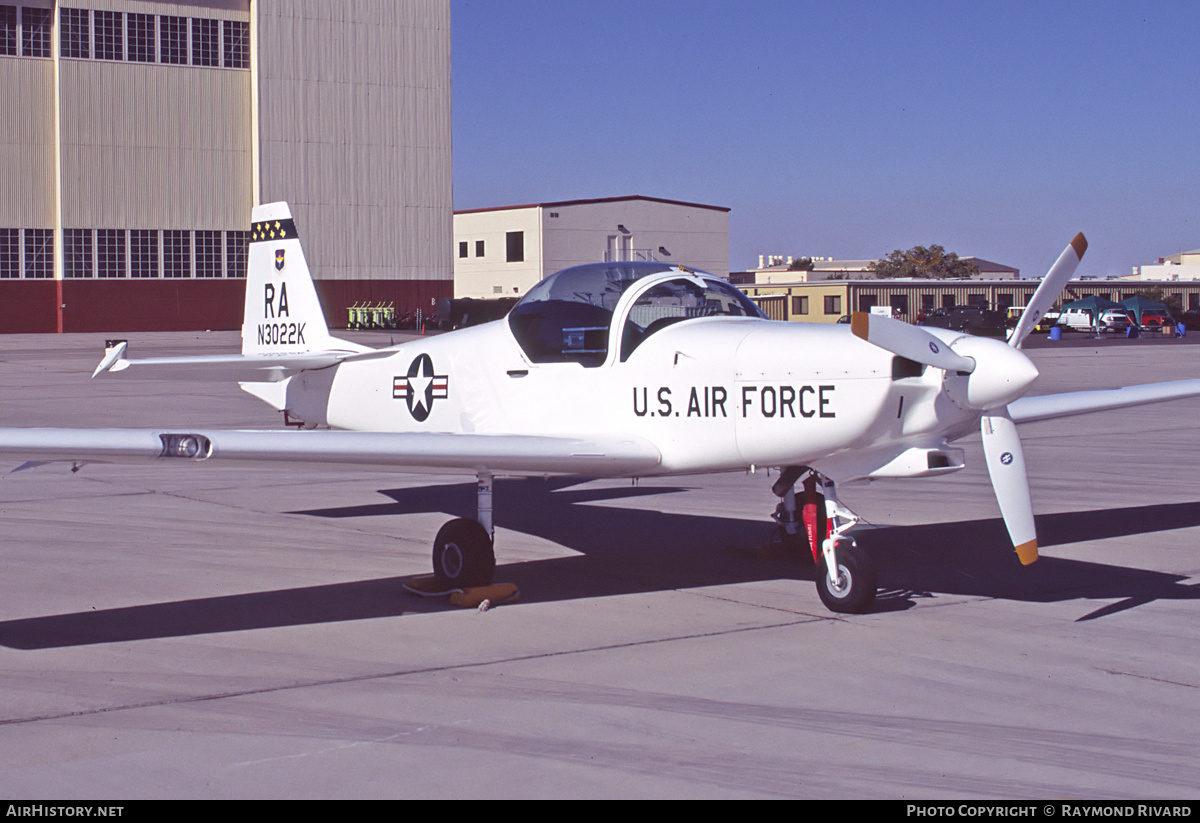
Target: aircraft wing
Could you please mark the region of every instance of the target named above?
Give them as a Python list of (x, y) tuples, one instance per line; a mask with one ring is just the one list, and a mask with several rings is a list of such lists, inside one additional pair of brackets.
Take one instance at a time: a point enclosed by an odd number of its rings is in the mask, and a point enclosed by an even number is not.
[(0, 428), (0, 456), (34, 462), (131, 462), (162, 459), (173, 462), (236, 461), (285, 461), (392, 467), (399, 469), (587, 476), (592, 477), (637, 475), (660, 465), (659, 449), (643, 439), (626, 436), (554, 436), (326, 431), (183, 431), (120, 429), (42, 429)]
[(1010, 416), (1016, 424), (1136, 406), (1200, 396), (1200, 379), (1187, 380), (1141, 385), (1122, 388), (1064, 393), (1021, 398), (1010, 403), (1008, 407)]

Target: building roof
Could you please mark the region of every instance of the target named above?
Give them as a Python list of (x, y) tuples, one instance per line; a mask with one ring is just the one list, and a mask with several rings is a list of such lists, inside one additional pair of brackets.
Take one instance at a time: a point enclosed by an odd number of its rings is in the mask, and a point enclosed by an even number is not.
[(512, 205), (484, 208), (455, 210), (453, 214), (465, 214), (542, 207), (558, 207), (576, 205), (596, 204), (638, 200), (643, 201), (728, 212), (731, 208), (727, 207), (636, 195), (603, 198), (581, 199)]
[(1019, 274), (1019, 269), (972, 256), (959, 258), (962, 260), (973, 263), (978, 266), (981, 272), (1009, 272), (1015, 275)]

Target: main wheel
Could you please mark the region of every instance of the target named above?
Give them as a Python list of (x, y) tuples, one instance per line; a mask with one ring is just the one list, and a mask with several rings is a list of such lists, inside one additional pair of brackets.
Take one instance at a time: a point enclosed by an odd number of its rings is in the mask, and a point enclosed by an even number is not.
[(817, 565), (816, 584), (821, 601), (834, 613), (863, 613), (870, 607), (875, 598), (877, 585), (877, 573), (873, 562), (863, 551), (853, 544), (844, 544), (836, 549), (838, 568), (838, 580), (831, 583), (824, 558)]
[(434, 574), (438, 583), (446, 588), (464, 588), (489, 585), (492, 581), (495, 568), (495, 558), (492, 540), (481, 524), (472, 519), (460, 518), (448, 522), (439, 531), (435, 539), (432, 556)]

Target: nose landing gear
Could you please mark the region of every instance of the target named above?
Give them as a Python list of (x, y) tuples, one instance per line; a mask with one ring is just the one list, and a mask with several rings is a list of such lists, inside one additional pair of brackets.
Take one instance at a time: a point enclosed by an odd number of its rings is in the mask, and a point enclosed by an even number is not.
[[(874, 601), (877, 587), (877, 573), (873, 562), (847, 533), (859, 521), (856, 515), (838, 503), (834, 482), (807, 467), (791, 466), (785, 467), (771, 490), (782, 499), (775, 513), (783, 545), (799, 545), (801, 538), (801, 521), (816, 564), (816, 583), (820, 599), (830, 610), (839, 613), (862, 613), (868, 610)], [(794, 486), (804, 476), (802, 504), (797, 502)]]

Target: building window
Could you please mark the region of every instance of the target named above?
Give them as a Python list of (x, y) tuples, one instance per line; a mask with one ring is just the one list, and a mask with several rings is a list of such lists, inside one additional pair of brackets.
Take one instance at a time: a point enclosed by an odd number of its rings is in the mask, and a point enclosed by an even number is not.
[(224, 47), (224, 68), (249, 68), (249, 23), (240, 21), (223, 21)]
[(53, 229), (25, 229), (24, 234), (24, 261), (26, 278), (53, 278)]
[(956, 304), (956, 299), (954, 294), (944, 294), (942, 297), (942, 307), (948, 309), (954, 308)]
[(859, 296), (858, 312), (870, 312), (871, 308), (877, 305), (877, 295), (866, 295), (864, 294)]
[(935, 295), (931, 294), (921, 294), (921, 311), (925, 313), (933, 311), (935, 304)]
[(475, 257), (483, 257), (485, 254), (485, 241), (481, 240), (475, 241)]
[(468, 245), (469, 245), (467, 241), (460, 241), (458, 244), (458, 258), (468, 258)]
[(524, 262), (524, 235), (523, 231), (506, 233), (506, 262)]
[(89, 278), (93, 276), (92, 239), (92, 231), (88, 229), (64, 229), (64, 278)]
[(97, 277), (102, 278), (124, 278), (126, 271), (126, 253), (125, 230), (101, 229), (97, 231)]
[(199, 18), (192, 18), (191, 22), (192, 40), (192, 65), (205, 66), (219, 66), (219, 21), (213, 19)]
[(824, 311), (825, 315), (841, 315), (841, 295), (826, 295), (824, 298)]
[(227, 268), (226, 276), (232, 278), (245, 278), (247, 274), (247, 260), (250, 231), (231, 231), (227, 232), (226, 258)]
[(190, 235), (189, 231), (173, 230), (163, 230), (163, 277), (168, 278), (191, 278), (191, 252)]
[(96, 10), (94, 14), (95, 36), (95, 51), (97, 59), (106, 60), (124, 60), (123, 37), (123, 13), (117, 12)]
[(172, 16), (159, 16), (160, 28), (160, 62), (167, 64), (176, 64), (180, 65), (188, 63), (188, 18)]
[(0, 278), (20, 278), (20, 229), (0, 229)]
[(889, 302), (893, 315), (899, 315), (906, 316), (908, 313), (908, 294), (897, 294), (889, 296)]
[(156, 57), (155, 38), (155, 16), (151, 14), (129, 13), (126, 18), (127, 24), (128, 60), (136, 62), (155, 62)]
[(806, 296), (792, 296), (792, 315), (807, 315), (809, 312), (809, 298)]
[[(61, 31), (60, 42), (61, 57), (69, 58), (86, 58), (90, 57), (89, 11), (85, 9), (62, 8), (60, 12), (60, 27)], [(29, 9), (23, 9), (23, 13), (27, 13)]]
[(17, 55), (17, 11), (16, 6), (0, 5), (0, 55), (13, 56)]
[(195, 277), (200, 278), (219, 278), (223, 276), (222, 252), (222, 237), (220, 231), (197, 231), (195, 239), (196, 255), (196, 268)]
[(29, 8), (21, 8), (22, 37), (22, 52), (25, 57), (51, 57), (51, 43), (52, 13), (51, 9)]
[(130, 230), (130, 241), (131, 253), (130, 257), (131, 269), (131, 276), (135, 278), (157, 278), (159, 270), (158, 249), (158, 238), (156, 230)]

